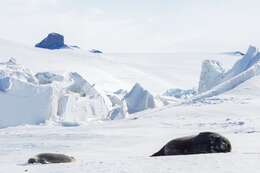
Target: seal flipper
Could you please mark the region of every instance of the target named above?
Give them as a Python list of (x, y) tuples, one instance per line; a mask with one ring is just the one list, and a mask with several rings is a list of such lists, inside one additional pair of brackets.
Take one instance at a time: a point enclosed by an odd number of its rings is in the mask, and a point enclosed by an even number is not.
[(39, 163), (44, 164), (48, 164), (48, 162), (44, 159), (39, 159)]
[(162, 149), (150, 156), (151, 157), (164, 156), (165, 155), (164, 150), (164, 146)]

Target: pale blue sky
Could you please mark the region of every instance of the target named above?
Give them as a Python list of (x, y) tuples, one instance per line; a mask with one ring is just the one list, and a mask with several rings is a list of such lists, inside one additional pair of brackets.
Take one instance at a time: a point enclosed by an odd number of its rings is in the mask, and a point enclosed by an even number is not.
[(244, 50), (249, 44), (260, 45), (259, 9), (260, 5), (259, 0), (9, 0), (1, 3), (0, 10), (0, 19), (1, 23), (0, 32), (0, 38), (17, 41), (31, 46), (41, 39), (49, 32), (58, 32), (64, 34), (67, 42), (72, 44), (76, 44), (86, 49), (91, 48), (99, 48), (108, 52), (164, 52), (187, 51), (223, 51), (236, 49), (240, 49)]

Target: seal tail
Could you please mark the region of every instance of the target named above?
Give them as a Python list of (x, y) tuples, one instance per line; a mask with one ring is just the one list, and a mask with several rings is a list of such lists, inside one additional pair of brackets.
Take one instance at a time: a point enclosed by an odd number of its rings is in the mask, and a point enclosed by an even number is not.
[(164, 156), (164, 147), (157, 152), (150, 156), (151, 157)]
[(73, 163), (74, 162), (77, 160), (73, 157), (70, 157)]

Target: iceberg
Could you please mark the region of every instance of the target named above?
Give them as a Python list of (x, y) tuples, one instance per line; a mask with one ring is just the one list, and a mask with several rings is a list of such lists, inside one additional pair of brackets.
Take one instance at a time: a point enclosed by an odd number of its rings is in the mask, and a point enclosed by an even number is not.
[(155, 102), (155, 100), (152, 94), (148, 91), (143, 88), (140, 84), (136, 83), (130, 92), (126, 95), (124, 99), (126, 102), (128, 110), (128, 113), (132, 114), (133, 113), (139, 112), (147, 109), (154, 108), (156, 107)]

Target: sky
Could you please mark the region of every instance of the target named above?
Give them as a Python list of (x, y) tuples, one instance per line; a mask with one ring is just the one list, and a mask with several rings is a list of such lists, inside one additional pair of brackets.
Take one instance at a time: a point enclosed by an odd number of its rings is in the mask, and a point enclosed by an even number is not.
[(32, 46), (44, 38), (49, 32), (56, 32), (65, 35), (66, 44), (77, 45), (85, 49), (89, 49), (93, 48), (100, 49), (106, 52), (167, 52), (190, 51), (202, 51), (206, 52), (242, 50), (243, 51), (250, 45), (260, 46), (260, 33), (259, 14), (260, 0), (6, 0), (1, 2), (0, 7), (0, 38), (17, 42)]

